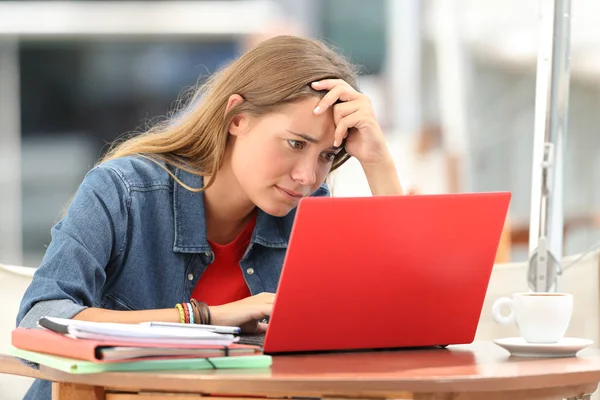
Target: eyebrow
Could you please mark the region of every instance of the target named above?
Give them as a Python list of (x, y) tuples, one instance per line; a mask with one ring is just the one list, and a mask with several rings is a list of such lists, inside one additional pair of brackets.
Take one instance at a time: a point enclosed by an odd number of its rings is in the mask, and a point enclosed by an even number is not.
[[(301, 138), (309, 142), (314, 144), (319, 143), (317, 139), (307, 134), (302, 133), (298, 133), (290, 130), (287, 130), (288, 133), (292, 134)], [(336, 150), (341, 150), (342, 146), (338, 147), (331, 146), (331, 147), (327, 149)]]

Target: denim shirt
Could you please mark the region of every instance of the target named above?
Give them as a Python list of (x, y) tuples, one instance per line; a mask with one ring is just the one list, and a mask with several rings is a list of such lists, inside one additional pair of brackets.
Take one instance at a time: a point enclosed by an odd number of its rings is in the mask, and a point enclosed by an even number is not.
[[(44, 315), (66, 318), (70, 318), (89, 306), (115, 310), (135, 310), (172, 308), (178, 303), (188, 301), (197, 282), (214, 257), (207, 239), (203, 193), (194, 193), (181, 186), (160, 166), (146, 158), (131, 156), (108, 161), (93, 168), (86, 176), (74, 197), (64, 218), (51, 229), (52, 238), (43, 259), (23, 297), (17, 319), (18, 326), (31, 328), (36, 326), (37, 320)], [(273, 217), (258, 209), (256, 225), (249, 245), (240, 263), (242, 273), (252, 295), (264, 292), (276, 292), (296, 210), (283, 217)], [(203, 178), (173, 167), (165, 166), (186, 185), (195, 188), (203, 187)], [(50, 383), (36, 380), (25, 399), (50, 399)], [(312, 196), (329, 196), (329, 189), (324, 184)]]

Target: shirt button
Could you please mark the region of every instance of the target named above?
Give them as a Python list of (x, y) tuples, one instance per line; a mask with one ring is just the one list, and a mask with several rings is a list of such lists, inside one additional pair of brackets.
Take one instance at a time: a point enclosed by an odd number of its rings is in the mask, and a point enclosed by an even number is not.
[(190, 273), (187, 277), (189, 281), (192, 281), (194, 279), (194, 275)]
[(250, 275), (254, 274), (254, 269), (252, 268), (248, 268), (246, 272), (248, 272), (246, 273)]

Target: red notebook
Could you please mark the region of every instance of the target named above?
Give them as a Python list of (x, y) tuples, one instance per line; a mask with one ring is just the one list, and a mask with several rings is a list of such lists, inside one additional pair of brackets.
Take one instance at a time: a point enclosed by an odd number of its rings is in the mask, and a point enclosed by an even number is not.
[(63, 334), (44, 329), (37, 329), (18, 328), (12, 331), (12, 345), (19, 349), (96, 362), (131, 361), (138, 359), (175, 358), (200, 358), (233, 356), (256, 355), (262, 354), (261, 347), (239, 344), (232, 344), (228, 346), (214, 345), (191, 345), (152, 343), (137, 343), (113, 341), (102, 341), (73, 338)]

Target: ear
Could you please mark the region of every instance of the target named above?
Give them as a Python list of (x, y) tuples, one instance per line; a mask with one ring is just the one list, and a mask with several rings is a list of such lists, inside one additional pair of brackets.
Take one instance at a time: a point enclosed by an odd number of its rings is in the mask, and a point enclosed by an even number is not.
[(228, 99), (225, 112), (226, 114), (235, 106), (240, 104), (244, 101), (243, 97), (238, 94), (232, 94)]
[[(248, 119), (246, 115), (240, 114), (233, 118), (228, 128), (229, 133), (235, 136), (241, 135), (246, 132), (247, 128), (247, 119)], [(240, 104), (244, 101), (243, 97), (238, 94), (234, 94), (229, 97), (227, 104), (225, 113), (227, 114), (233, 107)]]

